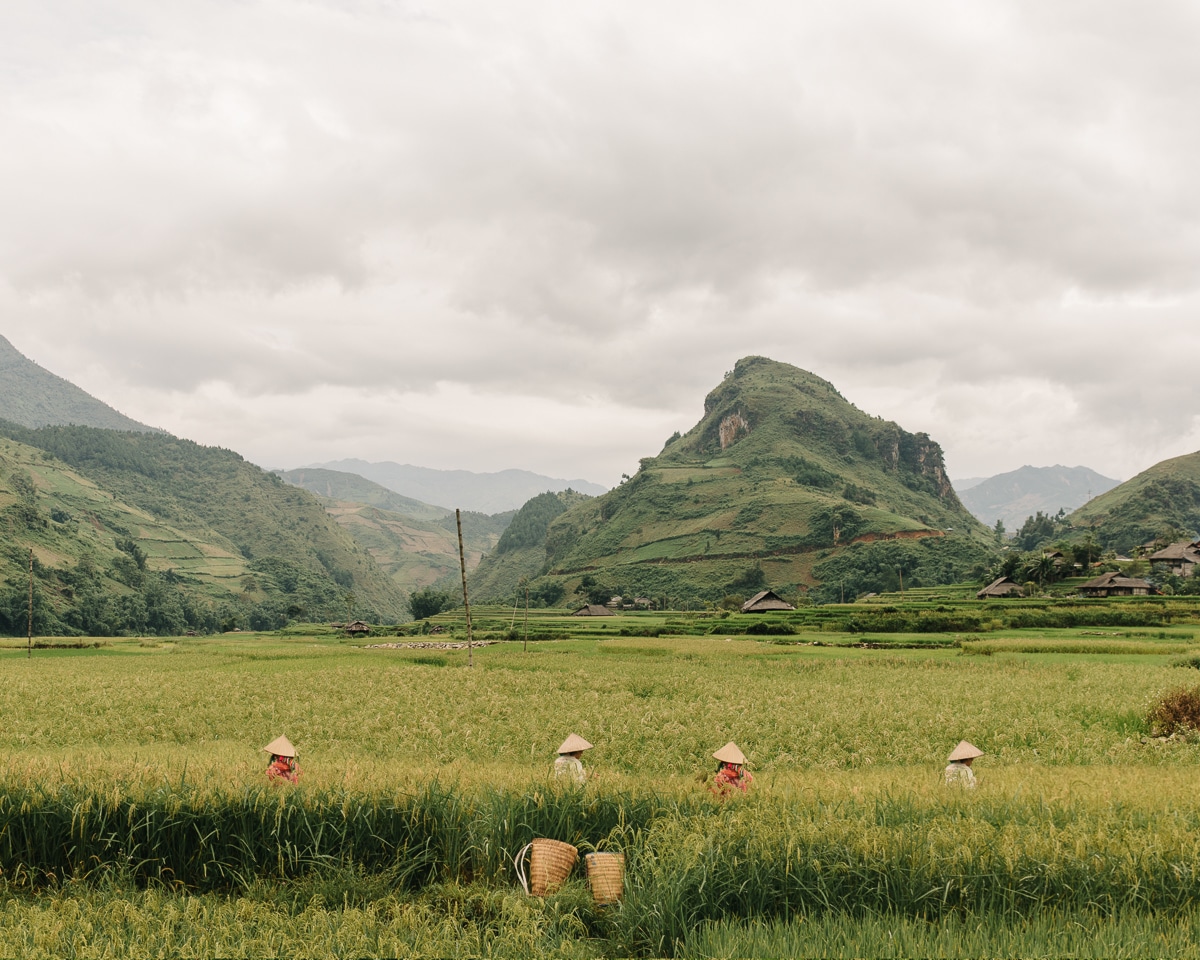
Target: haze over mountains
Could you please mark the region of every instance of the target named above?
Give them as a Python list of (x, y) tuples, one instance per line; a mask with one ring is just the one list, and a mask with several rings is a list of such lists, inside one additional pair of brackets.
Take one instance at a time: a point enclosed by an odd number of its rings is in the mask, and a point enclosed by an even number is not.
[(359, 475), (404, 496), (452, 510), (458, 508), (491, 514), (517, 509), (534, 496), (547, 491), (558, 492), (569, 488), (590, 495), (603, 494), (607, 488), (583, 479), (565, 480), (543, 476), (526, 470), (510, 469), (492, 473), (477, 473), (465, 470), (441, 470), (391, 462), (373, 463), (358, 459), (345, 459), (311, 466)]
[(1024, 520), (1040, 511), (1051, 517), (1062, 510), (1068, 513), (1082, 506), (1090, 499), (1116, 487), (1119, 481), (1106, 477), (1087, 467), (1067, 467), (1059, 465), (1048, 467), (1035, 467), (1026, 465), (1016, 470), (971, 482), (956, 482), (955, 487), (962, 502), (979, 520), (992, 527), (999, 519), (1010, 534), (1020, 527)]

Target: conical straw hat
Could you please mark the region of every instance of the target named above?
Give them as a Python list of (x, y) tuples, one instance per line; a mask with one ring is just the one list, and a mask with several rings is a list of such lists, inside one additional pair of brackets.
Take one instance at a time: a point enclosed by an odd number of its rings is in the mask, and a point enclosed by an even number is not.
[(558, 754), (567, 754), (590, 749), (594, 746), (575, 733), (571, 733), (558, 748)]
[(294, 746), (286, 736), (281, 735), (266, 746), (262, 748), (263, 752), (276, 756), (296, 758), (296, 750)]
[(984, 755), (984, 752), (967, 741), (963, 740), (956, 747), (948, 757), (948, 761), (952, 762), (976, 758)]
[(742, 765), (746, 763), (746, 757), (734, 742), (732, 740), (712, 755), (715, 759), (724, 762)]

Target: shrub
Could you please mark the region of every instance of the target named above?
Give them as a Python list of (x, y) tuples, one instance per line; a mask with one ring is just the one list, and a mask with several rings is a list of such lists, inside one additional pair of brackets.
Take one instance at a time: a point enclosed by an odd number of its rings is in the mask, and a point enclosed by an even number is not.
[(794, 628), (786, 623), (763, 621), (759, 621), (746, 628), (746, 635), (792, 635), (796, 632)]
[(1200, 687), (1194, 688), (1179, 687), (1167, 692), (1154, 704), (1147, 719), (1155, 736), (1169, 736), (1180, 731), (1200, 729)]

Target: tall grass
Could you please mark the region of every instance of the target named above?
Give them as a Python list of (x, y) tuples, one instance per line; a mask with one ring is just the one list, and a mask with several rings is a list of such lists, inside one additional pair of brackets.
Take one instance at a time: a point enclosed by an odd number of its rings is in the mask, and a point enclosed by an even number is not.
[(1195, 956), (1200, 954), (1200, 913), (1169, 917), (1123, 913), (1041, 911), (1030, 916), (1017, 918), (993, 914), (967, 917), (946, 916), (935, 922), (895, 915), (822, 915), (789, 922), (755, 922), (725, 921), (703, 925), (691, 931), (676, 955), (692, 958), (773, 957), (817, 956), (835, 958), (884, 957), (942, 957), (946, 958), (1011, 957), (1140, 958), (1154, 956)]
[(902, 796), (881, 796), (866, 802), (779, 806), (761, 801), (689, 818), (657, 821), (634, 857), (618, 935), (625, 950), (642, 955), (670, 955), (706, 924), (732, 920), (793, 920), (814, 915), (856, 916), (869, 913), (935, 920), (954, 915), (1014, 918), (1045, 909), (1099, 912), (1185, 912), (1200, 909), (1200, 809), (1160, 817), (1116, 803), (1104, 805), (1003, 798), (948, 797), (935, 803)]
[(410, 794), (398, 796), (264, 788), (226, 793), (165, 786), (142, 792), (63, 785), (53, 791), (34, 785), (9, 785), (0, 790), (0, 870), (10, 883), (33, 885), (118, 875), (136, 882), (156, 881), (202, 889), (243, 889), (260, 878), (285, 879), (323, 870), (352, 868), (386, 873), (397, 888), (416, 888), (438, 881), (509, 876), (512, 856), (533, 837), (557, 838), (588, 850), (630, 846), (657, 817), (689, 815), (689, 805), (650, 793), (601, 795), (551, 789), (458, 791), (433, 782)]

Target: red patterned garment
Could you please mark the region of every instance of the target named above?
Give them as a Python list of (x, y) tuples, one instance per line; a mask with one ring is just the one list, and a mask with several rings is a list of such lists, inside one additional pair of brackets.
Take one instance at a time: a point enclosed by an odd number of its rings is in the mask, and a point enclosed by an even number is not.
[(749, 784), (753, 782), (753, 776), (740, 765), (723, 762), (714, 779), (714, 783), (710, 790), (714, 795), (723, 798), (728, 796), (735, 787), (745, 794)]
[(268, 779), (272, 782), (284, 780), (294, 784), (298, 782), (301, 772), (294, 758), (274, 756), (268, 765), (267, 770)]

